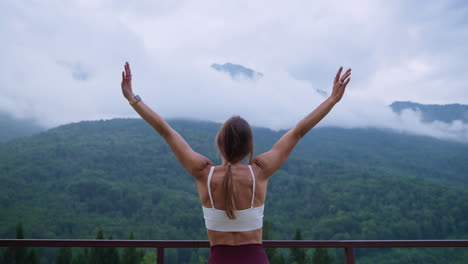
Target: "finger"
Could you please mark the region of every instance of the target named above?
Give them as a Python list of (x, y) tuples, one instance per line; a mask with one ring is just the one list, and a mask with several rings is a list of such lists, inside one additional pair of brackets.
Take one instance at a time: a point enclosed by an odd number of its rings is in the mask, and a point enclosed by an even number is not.
[(129, 73), (128, 62), (126, 62), (125, 67), (125, 71), (127, 78), (129, 75)]
[(341, 78), (340, 81), (343, 82), (351, 75), (351, 71), (348, 70)]
[(350, 81), (351, 79), (352, 78), (348, 78), (344, 83), (344, 88), (346, 88), (346, 87)]
[(127, 77), (131, 76), (131, 72), (130, 67), (128, 62), (126, 62), (125, 67), (127, 75)]
[(131, 76), (132, 77), (130, 73), (128, 72), (127, 71), (126, 78), (127, 80), (131, 80)]
[(342, 66), (341, 66), (338, 71), (336, 75), (336, 81), (337, 83), (341, 75), (343, 68)]
[(339, 78), (340, 78), (341, 72), (343, 68), (342, 66), (341, 66), (338, 71), (335, 77), (335, 82), (334, 80), (335, 83), (338, 82)]
[(130, 76), (131, 76), (131, 71), (129, 63), (127, 62), (128, 71)]
[(351, 73), (351, 69), (349, 69), (351, 68), (347, 69), (345, 73), (344, 72), (343, 76), (346, 75), (352, 74)]

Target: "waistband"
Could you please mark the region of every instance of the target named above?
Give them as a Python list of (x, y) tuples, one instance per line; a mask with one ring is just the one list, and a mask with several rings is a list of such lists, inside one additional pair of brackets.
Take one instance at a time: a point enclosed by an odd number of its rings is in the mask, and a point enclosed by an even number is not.
[(268, 256), (267, 256), (262, 244), (245, 244), (241, 245), (215, 245), (210, 248), (210, 256), (207, 264), (240, 264), (238, 263), (247, 264), (269, 264)]

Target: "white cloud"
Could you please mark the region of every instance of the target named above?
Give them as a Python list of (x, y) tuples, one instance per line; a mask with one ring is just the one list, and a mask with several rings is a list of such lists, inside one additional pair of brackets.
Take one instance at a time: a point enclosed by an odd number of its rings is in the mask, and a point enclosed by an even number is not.
[[(20, 117), (32, 117), (49, 126), (80, 120), (136, 115), (120, 94), (120, 74), (124, 61), (129, 60), (133, 69), (135, 91), (165, 117), (184, 117), (221, 121), (233, 114), (241, 114), (257, 126), (266, 126), (276, 129), (290, 127), (324, 99), (314, 89), (329, 90), (336, 70), (340, 65), (353, 67), (353, 79), (343, 100), (322, 125), (387, 127), (442, 138), (456, 138), (466, 140), (466, 127), (462, 124), (424, 124), (406, 114), (398, 117), (386, 106), (395, 100), (410, 100), (423, 103), (468, 103), (466, 66), (468, 34), (466, 5), (454, 6), (455, 1), (426, 1), (423, 5), (407, 1), (291, 1), (286, 4), (280, 1), (217, 1), (213, 0), (159, 1), (148, 0), (135, 2), (102, 0), (48, 1), (20, 1), (6, 0), (0, 3), (0, 33), (9, 39), (0, 48), (2, 80), (0, 87), (0, 111), (6, 111)], [(234, 81), (210, 68), (211, 63), (237, 62), (265, 74), (258, 82)]]

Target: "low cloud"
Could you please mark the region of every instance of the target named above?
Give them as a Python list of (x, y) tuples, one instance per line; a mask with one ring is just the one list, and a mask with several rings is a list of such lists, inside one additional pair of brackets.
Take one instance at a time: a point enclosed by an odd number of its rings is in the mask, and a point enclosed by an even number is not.
[(69, 70), (73, 79), (79, 81), (85, 81), (89, 79), (91, 75), (91, 71), (85, 66), (81, 63), (80, 62), (62, 61), (56, 61), (59, 65), (63, 66)]
[(459, 141), (463, 142), (468, 143), (468, 124), (464, 123), (460, 120), (456, 120), (450, 123), (448, 123), (437, 121), (426, 123), (422, 122), (422, 115), (420, 112), (409, 110), (404, 110), (399, 117), (400, 126), (393, 128), (404, 132), (408, 132), (420, 135), (424, 135), (434, 137), (441, 139), (445, 139)]
[(405, 133), (433, 137), (440, 139), (468, 143), (468, 124), (460, 120), (456, 120), (449, 123), (439, 121), (427, 122), (423, 121), (423, 116), (421, 112), (408, 109), (403, 110), (400, 114), (394, 113), (390, 106), (386, 105), (382, 102), (372, 102), (365, 100), (360, 100), (350, 95), (349, 98), (344, 98), (329, 117), (320, 124), (322, 126), (334, 126), (350, 128), (367, 127), (373, 127), (392, 130), (398, 133)]
[[(8, 0), (0, 2), (0, 34), (10, 37), (0, 48), (2, 80), (0, 87), (0, 110), (21, 118), (32, 118), (49, 127), (74, 121), (137, 116), (119, 91), (124, 61), (130, 61), (133, 72), (135, 92), (148, 104), (165, 117), (202, 119), (221, 122), (233, 114), (244, 115), (253, 125), (281, 129), (290, 128), (322, 102), (330, 91), (334, 75), (340, 65), (353, 67), (352, 80), (343, 99), (320, 126), (377, 127), (453, 140), (467, 141), (467, 126), (462, 123), (422, 123), (417, 113), (405, 112), (398, 116), (387, 106), (396, 100), (444, 104), (457, 102), (468, 104), (466, 65), (468, 34), (466, 25), (467, 5), (455, 6), (456, 1), (428, 1), (423, 5), (405, 1), (358, 1), (347, 3), (332, 1), (293, 1), (287, 5), (269, 1), (237, 1), (228, 3), (217, 1), (142, 1), (130, 4), (126, 1), (92, 0), (23, 2)], [(254, 82), (236, 81), (209, 68), (212, 63), (239, 63), (265, 75)]]

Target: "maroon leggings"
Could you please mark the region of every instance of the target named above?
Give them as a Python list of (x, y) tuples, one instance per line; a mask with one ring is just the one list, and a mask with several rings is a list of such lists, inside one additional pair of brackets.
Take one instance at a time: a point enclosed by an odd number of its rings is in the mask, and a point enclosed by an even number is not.
[(269, 264), (268, 258), (263, 248), (262, 244), (247, 244), (243, 245), (234, 246), (228, 245), (215, 245), (210, 248), (210, 255), (208, 260), (208, 264)]

